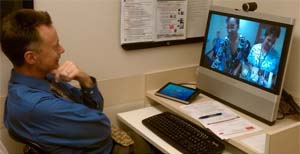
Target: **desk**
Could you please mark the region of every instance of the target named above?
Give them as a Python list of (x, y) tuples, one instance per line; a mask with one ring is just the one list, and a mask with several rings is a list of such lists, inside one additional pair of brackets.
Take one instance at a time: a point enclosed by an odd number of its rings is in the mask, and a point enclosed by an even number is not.
[[(163, 152), (166, 153), (176, 154), (181, 153), (157, 136), (143, 125), (141, 121), (146, 118), (160, 113), (167, 110), (175, 113), (189, 120), (197, 125), (202, 126), (199, 122), (185, 113), (180, 110), (181, 103), (179, 103), (154, 95), (156, 90), (148, 91), (146, 95), (151, 99), (160, 104), (162, 104), (158, 106), (154, 106), (141, 109), (118, 114), (118, 118), (136, 132), (152, 144)], [(242, 153), (237, 150), (229, 146), (232, 145), (238, 148), (247, 153), (258, 153), (256, 150), (247, 145), (242, 142), (242, 140), (250, 137), (266, 133), (270, 131), (281, 129), (285, 127), (293, 124), (298, 121), (295, 119), (291, 119), (287, 118), (283, 120), (279, 120), (272, 126), (267, 125), (248, 116), (236, 110), (232, 109), (234, 112), (252, 122), (258, 126), (262, 128), (262, 130), (254, 133), (236, 137), (225, 140), (228, 144), (224, 153)], [(201, 94), (197, 97), (197, 101), (208, 100), (212, 98), (210, 98)]]
[[(156, 105), (158, 106), (154, 106), (136, 110), (131, 111), (118, 114), (118, 118), (125, 124), (138, 134), (140, 135), (146, 140), (164, 153), (169, 154), (181, 154), (181, 152), (176, 149), (163, 140), (142, 124), (142, 120), (148, 117), (158, 114), (167, 110), (167, 108), (166, 108), (161, 105)], [(223, 154), (244, 154), (243, 152), (235, 148), (228, 144), (226, 144), (226, 148)]]
[(160, 106), (156, 107), (149, 107), (145, 108), (118, 114), (118, 118), (124, 123), (149, 142), (160, 150), (165, 153), (179, 154), (180, 152), (156, 135), (142, 124), (142, 120), (146, 118), (160, 113), (167, 110), (164, 107)]
[(0, 143), (0, 154), (8, 154), (8, 152), (4, 145), (3, 144), (1, 140)]

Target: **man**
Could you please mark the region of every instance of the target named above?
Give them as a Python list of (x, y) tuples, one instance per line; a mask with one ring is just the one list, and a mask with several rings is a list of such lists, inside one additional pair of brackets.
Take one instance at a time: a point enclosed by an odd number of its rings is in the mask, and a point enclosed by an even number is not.
[[(91, 77), (69, 60), (59, 64), (60, 55), (65, 51), (61, 45), (56, 31), (52, 24), (51, 18), (47, 12), (37, 11), (27, 9), (23, 9), (9, 15), (2, 21), (1, 38), (1, 44), (2, 50), (12, 63), (13, 67), (9, 81), (7, 101), (5, 105), (5, 126), (22, 137), (35, 141), (45, 148), (50, 153), (109, 153), (112, 151), (113, 143), (111, 135), (110, 121), (103, 112), (103, 99), (101, 94), (98, 90), (95, 79)], [(77, 80), (81, 88), (74, 87), (66, 82)]]
[(216, 32), (216, 36), (212, 41), (212, 49), (207, 52), (205, 56), (205, 63), (209, 66), (211, 66), (213, 60), (215, 60), (218, 50), (220, 47), (223, 40), (222, 39), (221, 37), (220, 39), (220, 31), (218, 31)]
[(214, 58), (215, 57), (217, 52), (221, 45), (222, 39), (220, 37), (220, 31), (217, 31), (216, 34), (216, 38), (214, 38), (212, 42), (213, 46), (212, 52), (213, 51), (212, 57)]

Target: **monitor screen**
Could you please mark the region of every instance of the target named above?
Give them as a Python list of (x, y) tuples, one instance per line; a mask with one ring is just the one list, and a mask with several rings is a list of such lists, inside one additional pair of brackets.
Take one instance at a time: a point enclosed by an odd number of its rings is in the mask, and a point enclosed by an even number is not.
[[(226, 101), (234, 106), (260, 117), (262, 116), (255, 112), (249, 111), (247, 105), (242, 104), (243, 99), (253, 99), (256, 103), (247, 102), (255, 108), (262, 106), (255, 106), (259, 102), (270, 102), (271, 104), (262, 107), (268, 107), (272, 109), (272, 115), (265, 115), (270, 113), (262, 113), (263, 119), (267, 119), (271, 116), (270, 121), (273, 121), (277, 111), (278, 105), (278, 96), (280, 95), (284, 79), (285, 67), (286, 67), (293, 26), (293, 19), (254, 12), (245, 12), (227, 8), (212, 6), (209, 12), (206, 30), (199, 68), (198, 84), (198, 88), (210, 93), (220, 99)], [(215, 86), (220, 90), (214, 90), (212, 85), (210, 88), (204, 86), (206, 81), (220, 83)], [(235, 99), (235, 94), (241, 94), (239, 98)], [(262, 97), (261, 101), (254, 97)], [(225, 92), (231, 89), (233, 93)], [(224, 97), (224, 93), (230, 94)], [(240, 92), (234, 94), (235, 90)], [(257, 92), (262, 90), (262, 93)], [(206, 76), (204, 80), (203, 76)], [(234, 97), (229, 99), (228, 97)]]
[(202, 58), (201, 65), (210, 69), (228, 76), (269, 91), (275, 93), (279, 93), (279, 88), (282, 81), (281, 75), (282, 77), (283, 69), (285, 64), (287, 51), (284, 47), (288, 47), (291, 31), (290, 25), (281, 23), (264, 20), (257, 18), (252, 18), (219, 12), (211, 11), (209, 15), (209, 20), (208, 20), (204, 51)]

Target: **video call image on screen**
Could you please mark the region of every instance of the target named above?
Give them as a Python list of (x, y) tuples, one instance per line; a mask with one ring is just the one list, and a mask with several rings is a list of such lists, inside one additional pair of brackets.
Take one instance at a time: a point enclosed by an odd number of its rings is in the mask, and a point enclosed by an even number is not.
[(201, 62), (205, 67), (241, 80), (268, 89), (274, 89), (276, 82), (279, 69), (286, 32), (286, 28), (283, 26), (273, 25), (269, 23), (261, 23), (254, 20), (233, 17), (212, 13), (209, 20), (205, 45), (204, 50), (205, 60)]

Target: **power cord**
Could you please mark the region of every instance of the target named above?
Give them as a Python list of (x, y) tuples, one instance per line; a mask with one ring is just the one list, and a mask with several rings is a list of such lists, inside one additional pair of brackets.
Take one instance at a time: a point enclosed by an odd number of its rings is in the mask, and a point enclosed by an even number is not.
[(290, 95), (284, 88), (281, 95), (281, 100), (278, 113), (279, 113), (277, 119), (280, 120), (285, 118), (285, 116), (290, 115), (300, 114), (300, 108), (296, 102), (294, 100), (292, 96), (293, 95)]

